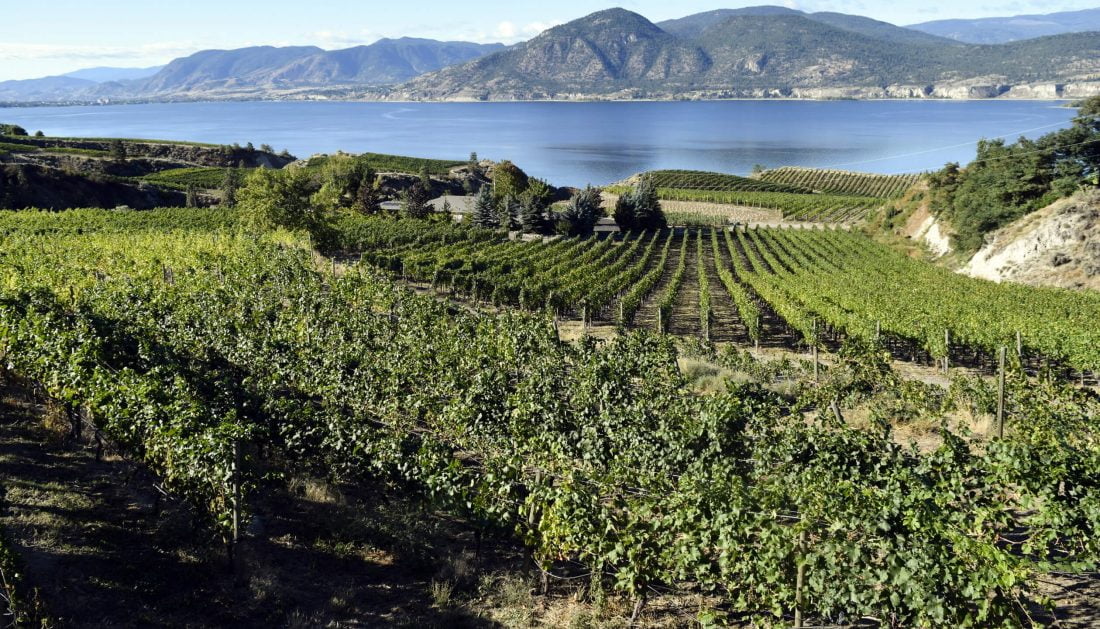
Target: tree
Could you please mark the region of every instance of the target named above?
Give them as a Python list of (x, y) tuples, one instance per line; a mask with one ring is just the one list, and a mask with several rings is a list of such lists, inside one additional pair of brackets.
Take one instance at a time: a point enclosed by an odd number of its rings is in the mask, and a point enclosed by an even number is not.
[(651, 179), (646, 177), (636, 186), (632, 193), (634, 204), (634, 228), (647, 230), (664, 229), (667, 225), (667, 221), (660, 204), (656, 188)]
[(273, 147), (269, 144), (264, 143), (266, 144), (261, 144), (260, 149), (262, 151), (266, 153), (274, 153), (274, 151)]
[(27, 131), (21, 126), (13, 124), (0, 124), (0, 135), (19, 136), (27, 136)]
[(468, 161), (467, 165), (468, 171), (472, 174), (479, 174), (481, 169), (480, 167), (480, 163), (477, 152), (471, 152)]
[(186, 207), (193, 208), (199, 207), (200, 204), (197, 187), (193, 184), (189, 184), (186, 188), (185, 197), (185, 203)]
[(497, 211), (497, 203), (492, 194), (491, 190), (487, 186), (481, 188), (476, 198), (473, 212), (471, 217), (471, 221), (474, 226), (489, 229), (494, 229), (500, 226)]
[(518, 229), (520, 225), (519, 218), (521, 208), (519, 200), (514, 195), (509, 195), (500, 200), (497, 205), (498, 219), (499, 226), (509, 230)]
[(306, 169), (295, 168), (282, 170), (254, 169), (238, 193), (238, 206), (245, 224), (256, 228), (267, 229), (277, 227), (314, 230), (324, 226), (324, 212), (310, 201), (316, 187)]
[(126, 145), (120, 139), (115, 139), (110, 142), (109, 147), (109, 151), (112, 161), (119, 163), (125, 163), (128, 157)]
[(234, 207), (237, 202), (237, 195), (242, 183), (242, 176), (240, 170), (232, 168), (227, 168), (223, 179), (222, 188), (222, 204), (228, 207)]
[(764, 172), (767, 168), (763, 165), (758, 163), (753, 166), (751, 171), (753, 175), (758, 175)]
[(614, 220), (623, 231), (654, 229), (662, 229), (667, 227), (667, 221), (661, 208), (655, 187), (650, 179), (646, 176), (633, 189), (621, 195), (616, 203), (613, 215)]
[(492, 173), (493, 193), (496, 199), (500, 200), (510, 195), (517, 197), (525, 192), (528, 186), (528, 176), (510, 161), (506, 160), (496, 165)]
[(569, 236), (577, 236), (590, 235), (603, 215), (601, 194), (599, 189), (588, 186), (586, 188), (575, 193), (564, 210), (558, 214), (555, 223), (555, 228), (558, 233)]
[(36, 138), (44, 138), (45, 136), (44, 132), (40, 130), (39, 130), (34, 133)]
[(543, 180), (532, 178), (529, 182), (528, 188), (521, 198), (520, 222), (522, 230), (529, 233), (542, 233), (547, 228), (547, 211), (550, 206), (552, 195), (549, 185)]
[(402, 196), (401, 209), (402, 214), (407, 218), (420, 219), (425, 219), (431, 214), (433, 210), (430, 204), (430, 190), (424, 185), (422, 181), (418, 181), (405, 191)]
[(250, 153), (254, 153), (255, 149), (252, 142), (248, 142), (245, 147), (245, 150), (249, 152)]
[(379, 192), (379, 182), (378, 177), (373, 169), (368, 166), (361, 172), (359, 184), (356, 190), (354, 208), (358, 212), (369, 215), (377, 214), (382, 211), (381, 202), (381, 198)]

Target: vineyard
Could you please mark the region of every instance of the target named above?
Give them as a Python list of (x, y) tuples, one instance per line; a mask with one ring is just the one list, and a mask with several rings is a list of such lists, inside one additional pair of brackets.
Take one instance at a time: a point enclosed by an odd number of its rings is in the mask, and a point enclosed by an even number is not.
[(771, 182), (734, 175), (703, 171), (681, 170), (659, 170), (646, 172), (645, 176), (649, 178), (656, 188), (702, 190), (726, 192), (780, 192), (800, 194), (808, 194), (814, 192), (810, 188)]
[[(681, 170), (660, 170), (647, 172), (605, 189), (609, 194), (622, 195), (630, 189), (630, 183), (641, 177), (647, 177), (656, 188), (660, 200), (781, 210), (784, 220), (832, 223), (851, 223), (863, 219), (868, 212), (880, 206), (885, 196), (879, 193), (900, 184), (906, 177), (798, 169), (778, 169), (754, 178), (712, 172)], [(687, 226), (722, 225), (720, 213), (712, 206), (700, 212), (679, 210), (671, 217), (676, 225)], [(812, 187), (826, 180), (833, 183), (831, 187)], [(851, 182), (840, 176), (851, 176)]]
[[(1092, 294), (994, 283), (967, 278), (901, 256), (857, 233), (829, 230), (756, 229), (732, 231), (706, 229), (668, 234), (629, 234), (622, 242), (562, 240), (536, 244), (466, 238), (452, 234), (394, 248), (379, 247), (363, 254), (366, 261), (410, 279), (470, 295), (473, 299), (525, 307), (546, 306), (566, 315), (631, 325), (637, 310), (658, 299), (665, 326), (685, 267), (712, 263), (729, 278), (727, 293), (739, 304), (737, 324), (746, 329), (761, 330), (761, 309), (769, 311), (783, 331), (776, 334), (809, 345), (842, 337), (870, 340), (881, 337), (895, 340), (898, 353), (942, 359), (954, 356), (988, 360), (1000, 347), (1014, 347), (1019, 355), (1085, 372), (1100, 370), (1100, 298)], [(669, 275), (669, 293), (645, 298), (649, 287), (661, 281), (662, 275)], [(758, 342), (760, 337), (714, 340)], [(747, 291), (752, 298), (734, 296)]]
[[(1011, 372), (1007, 396), (1017, 420), (1004, 437), (978, 442), (943, 425), (942, 444), (927, 453), (897, 444), (886, 429), (864, 430), (845, 425), (832, 409), (891, 380), (879, 350), (914, 347), (937, 357), (989, 351), (1021, 339), (1023, 355), (1088, 371), (1100, 368), (1100, 297), (999, 285), (961, 278), (903, 258), (854, 233), (825, 230), (683, 230), (630, 234), (621, 240), (561, 239), (523, 243), (450, 224), (347, 217), (331, 227), (345, 263), (319, 259), (302, 233), (243, 231), (214, 214), (163, 210), (139, 218), (126, 212), (18, 213), (0, 215), (0, 346), (5, 376), (28, 382), (63, 410), (75, 436), (88, 433), (150, 469), (166, 492), (192, 505), (231, 550), (247, 543), (257, 498), (287, 471), (305, 468), (344, 484), (413, 493), (479, 532), (524, 545), (546, 592), (578, 585), (577, 599), (616, 596), (631, 601), (633, 622), (656, 597), (707, 594), (717, 602), (691, 611), (699, 623), (937, 625), (1028, 625), (1044, 573), (1095, 571), (1100, 550), (1099, 407), (1093, 396)], [(599, 343), (559, 341), (554, 315), (762, 344), (781, 336), (807, 344), (844, 343), (843, 362), (789, 399), (751, 382), (706, 395), (693, 393), (680, 368), (674, 336), (638, 330)], [(437, 295), (417, 295), (397, 279), (429, 285)]]
[(179, 190), (184, 190), (192, 186), (201, 189), (220, 189), (226, 177), (226, 169), (220, 168), (208, 168), (194, 167), (192, 168), (182, 168), (170, 169), (146, 175), (140, 179), (149, 183)]
[(778, 185), (791, 186), (818, 192), (841, 195), (851, 195), (880, 198), (897, 198), (919, 181), (921, 174), (884, 175), (849, 171), (795, 167), (783, 167), (762, 172), (756, 177), (760, 182)]

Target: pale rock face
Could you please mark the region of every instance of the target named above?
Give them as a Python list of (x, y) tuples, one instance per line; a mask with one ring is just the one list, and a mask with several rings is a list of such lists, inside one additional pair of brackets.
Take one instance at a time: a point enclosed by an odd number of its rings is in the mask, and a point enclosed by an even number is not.
[(982, 248), (962, 270), (966, 275), (997, 281), (1011, 281), (1076, 288), (1081, 287), (1098, 288), (1100, 282), (1100, 193), (1093, 192), (1079, 194), (1023, 218), (995, 233), (991, 241)]
[(918, 240), (926, 245), (931, 253), (937, 257), (941, 257), (951, 252), (950, 241), (935, 216), (929, 215), (921, 224), (914, 236)]

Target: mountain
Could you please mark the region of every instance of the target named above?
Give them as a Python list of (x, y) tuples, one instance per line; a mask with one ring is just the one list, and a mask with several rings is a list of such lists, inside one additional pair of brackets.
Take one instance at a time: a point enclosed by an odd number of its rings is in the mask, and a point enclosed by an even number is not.
[(1053, 35), (1093, 31), (1100, 31), (1100, 7), (1078, 11), (1008, 17), (942, 20), (916, 24), (909, 27), (923, 32), (963, 42), (977, 44), (996, 44)]
[(370, 45), (334, 51), (326, 51), (297, 60), (273, 72), (271, 80), (277, 82), (283, 81), (301, 84), (321, 85), (334, 83), (343, 84), (385, 84), (401, 82), (425, 73), (474, 59), (505, 49), (503, 44), (478, 44), (466, 42), (443, 42), (427, 39), (401, 38), (380, 40)]
[(413, 94), (420, 98), (486, 98), (509, 94), (530, 98), (572, 92), (612, 91), (620, 85), (680, 83), (704, 74), (711, 64), (702, 48), (666, 32), (639, 14), (622, 9), (608, 9), (548, 30), (528, 41), (501, 52), (417, 78), (397, 89), (402, 93)]
[(62, 76), (55, 76), (37, 79), (15, 80), (4, 81), (0, 82), (0, 102), (39, 102), (68, 100), (75, 94), (81, 93), (98, 85), (93, 81), (84, 79)]
[(61, 76), (88, 80), (98, 83), (133, 80), (146, 78), (152, 76), (165, 66), (155, 66), (146, 68), (132, 68), (98, 67), (84, 69), (68, 73)]
[(802, 17), (848, 31), (888, 42), (922, 44), (955, 44), (952, 40), (860, 16), (831, 12), (808, 13), (798, 10), (775, 6), (758, 6), (735, 9), (721, 9), (691, 15), (681, 18), (660, 22), (656, 25), (669, 33), (688, 39), (698, 38), (705, 31), (734, 17), (749, 16), (755, 17), (794, 16)]
[(147, 94), (200, 91), (236, 86), (261, 84), (267, 81), (272, 71), (304, 58), (323, 53), (322, 49), (312, 46), (284, 47), (260, 46), (231, 50), (206, 50), (172, 61), (153, 76), (135, 85), (135, 91)]
[(1046, 97), (1081, 95), (1100, 88), (1094, 80), (1100, 69), (1100, 34), (1068, 34), (994, 46), (964, 45), (863, 18), (833, 14), (808, 14), (772, 7), (706, 13), (667, 25), (678, 36), (623, 8), (603, 11), (554, 28), (508, 50), (416, 78), (385, 95), (393, 99), (470, 99), (756, 97), (767, 96), (810, 97), (989, 97), (1009, 93), (1013, 96)]

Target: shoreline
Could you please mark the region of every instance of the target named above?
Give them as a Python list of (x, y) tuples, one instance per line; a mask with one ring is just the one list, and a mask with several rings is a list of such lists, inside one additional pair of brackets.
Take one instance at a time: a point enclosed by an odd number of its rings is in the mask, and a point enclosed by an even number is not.
[(568, 104), (676, 103), (763, 102), (797, 102), (818, 103), (841, 102), (928, 102), (932, 103), (1013, 102), (1033, 102), (1072, 103), (1081, 99), (1073, 98), (938, 98), (934, 97), (914, 98), (895, 97), (885, 98), (809, 98), (787, 97), (738, 97), (734, 98), (664, 99), (655, 98), (640, 99), (530, 99), (486, 100), (459, 99), (421, 100), (403, 100), (350, 98), (346, 99), (288, 98), (264, 98), (248, 99), (218, 98), (187, 100), (124, 101), (104, 103), (0, 103), (0, 109), (20, 109), (128, 106), (141, 105), (259, 103), (362, 103), (417, 104), (534, 104), (543, 103)]

